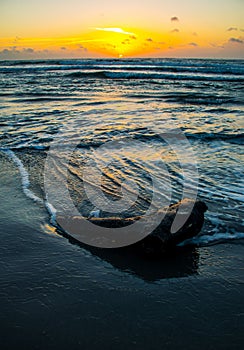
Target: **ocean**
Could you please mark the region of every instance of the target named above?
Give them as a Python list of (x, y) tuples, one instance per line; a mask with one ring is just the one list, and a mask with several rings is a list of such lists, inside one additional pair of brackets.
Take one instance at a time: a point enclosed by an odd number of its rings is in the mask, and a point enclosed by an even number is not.
[[(66, 60), (0, 61), (0, 130), (1, 195), (0, 208), (2, 247), (0, 255), (1, 315), (1, 329), (5, 350), (21, 345), (26, 349), (72, 348), (97, 349), (105, 344), (107, 348), (179, 349), (183, 346), (189, 349), (241, 349), (243, 345), (243, 301), (241, 295), (243, 288), (243, 222), (244, 200), (243, 190), (244, 150), (244, 60), (187, 59), (72, 59)], [(94, 248), (76, 242), (56, 221), (56, 214), (61, 208), (86, 218), (93, 216), (119, 216), (124, 217), (143, 216), (153, 207), (166, 206), (185, 197), (202, 199), (208, 207), (203, 228), (199, 236), (183, 243), (176, 255), (150, 260), (123, 254), (123, 250)]]

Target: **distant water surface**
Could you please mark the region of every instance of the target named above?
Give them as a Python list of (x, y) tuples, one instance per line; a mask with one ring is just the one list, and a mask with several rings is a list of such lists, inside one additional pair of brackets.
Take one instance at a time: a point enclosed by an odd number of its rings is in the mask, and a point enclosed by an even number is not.
[[(0, 265), (0, 307), (1, 343), (5, 350), (17, 348), (32, 349), (158, 349), (243, 349), (243, 224), (244, 198), (243, 194), (244, 150), (243, 146), (244, 86), (244, 60), (169, 59), (91, 59), (78, 60), (0, 61), (0, 228), (1, 236)], [(133, 194), (134, 188), (128, 180), (133, 180), (139, 192), (135, 205), (118, 215), (131, 216), (144, 213), (150, 205), (155, 192), (162, 197), (162, 202), (181, 200), (187, 184), (187, 194), (194, 193), (208, 205), (205, 224), (200, 235), (177, 251), (174, 255), (157, 260), (149, 260), (132, 256), (118, 250), (96, 250), (75, 244), (55, 232), (54, 207), (47, 206), (43, 175), (47, 157), (57, 139), (63, 145), (70, 142), (74, 147), (69, 154), (60, 146), (59, 151), (60, 159), (69, 162), (68, 185), (70, 197), (79, 212), (87, 216), (98, 210), (86, 195), (83, 185), (83, 170), (88, 161), (103, 161), (102, 192), (113, 201), (121, 198), (121, 182), (127, 180), (127, 190)], [(65, 170), (57, 160), (49, 174), (57, 182)], [(91, 177), (89, 181), (95, 190), (99, 188), (96, 178)], [(100, 215), (110, 215), (99, 202)], [(183, 167), (189, 170), (187, 180)], [(198, 172), (191, 171), (194, 163)], [(158, 186), (153, 188), (155, 178)], [(115, 142), (106, 149), (110, 141)], [(186, 137), (183, 142), (179, 135)], [(55, 195), (60, 198), (59, 190)]]
[[(243, 229), (243, 167), (244, 153), (243, 149), (244, 73), (244, 60), (149, 59), (89, 60), (0, 61), (1, 132), (0, 141), (0, 149), (15, 152), (15, 156), (20, 158), (29, 174), (34, 195), (42, 196), (43, 185), (38, 174), (42, 172), (43, 158), (53, 141), (62, 132), (63, 139), (75, 141), (76, 149), (75, 154), (68, 155), (70, 163), (70, 192), (77, 207), (88, 215), (94, 208), (84, 195), (82, 188), (82, 168), (87, 159), (96, 159), (98, 155), (98, 148), (109, 141), (122, 142), (132, 141), (130, 148), (126, 148), (119, 157), (112, 159), (104, 171), (103, 191), (114, 199), (118, 198), (121, 181), (132, 177), (139, 187), (140, 197), (133, 209), (127, 215), (144, 212), (152, 199), (152, 177), (163, 177), (158, 158), (158, 153), (169, 171), (172, 189), (171, 200), (178, 200), (182, 197), (183, 186), (181, 162), (161, 137), (162, 133), (170, 133), (174, 129), (180, 130), (186, 137), (195, 155), (199, 173), (199, 179), (193, 178), (191, 185), (201, 199), (207, 202), (209, 209), (205, 234), (212, 236), (218, 232), (228, 238), (239, 238)], [(162, 180), (160, 190), (164, 195), (164, 188), (167, 184)], [(104, 162), (108, 160), (105, 154), (98, 156), (104, 158)], [(56, 172), (61, 171), (57, 166)]]

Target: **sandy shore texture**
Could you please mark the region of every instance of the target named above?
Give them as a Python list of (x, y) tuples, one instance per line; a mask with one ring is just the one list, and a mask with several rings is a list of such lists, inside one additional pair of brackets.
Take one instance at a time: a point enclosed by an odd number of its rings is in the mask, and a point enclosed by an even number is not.
[(119, 256), (106, 254), (98, 256), (55, 233), (49, 224), (49, 219), (45, 208), (25, 196), (22, 191), (20, 177), (14, 164), (1, 153), (0, 158), (0, 179), (1, 183), (0, 200), (1, 236), (0, 263), (0, 328), (2, 349), (7, 350), (18, 348), (25, 349), (109, 349), (232, 349), (242, 349), (243, 341), (243, 249), (240, 241), (196, 249), (192, 248), (176, 259), (157, 261), (139, 261)]

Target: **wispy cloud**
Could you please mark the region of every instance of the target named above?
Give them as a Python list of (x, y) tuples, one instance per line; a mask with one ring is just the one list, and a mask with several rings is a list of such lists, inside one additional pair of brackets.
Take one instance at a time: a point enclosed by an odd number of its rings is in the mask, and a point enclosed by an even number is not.
[(98, 27), (94, 28), (95, 30), (109, 32), (117, 33), (121, 34), (128, 35), (132, 36), (136, 38), (136, 35), (134, 33), (125, 31), (121, 28), (96, 28)]
[(74, 44), (78, 43), (76, 44), (83, 43), (98, 42), (103, 42), (106, 40), (104, 39), (87, 39), (83, 40), (77, 40), (69, 42), (69, 44)]
[(14, 40), (14, 43), (16, 44), (22, 39), (20, 37), (16, 36)]
[(13, 47), (6, 48), (1, 51), (0, 52), (2, 54), (18, 54), (22, 53), (27, 54), (31, 54), (35, 53), (35, 50), (31, 48), (24, 48), (20, 49), (16, 46), (11, 46)]
[(218, 48), (223, 49), (225, 48), (224, 43), (223, 45), (219, 45), (215, 43), (209, 43), (210, 46), (214, 48)]
[(122, 44), (130, 44), (130, 39), (128, 37), (127, 39), (123, 40)]
[(88, 51), (88, 49), (82, 45), (78, 45), (78, 48), (84, 51)]
[(229, 42), (232, 43), (243, 44), (244, 42), (242, 39), (238, 38), (235, 38), (233, 37), (229, 39)]
[(6, 58), (9, 59), (21, 58), (26, 57), (30, 57), (31, 54), (32, 58), (34, 54), (41, 52), (45, 53), (45, 50), (39, 51), (37, 51), (32, 48), (20, 48), (16, 46), (11, 46), (13, 47), (6, 48), (0, 51), (0, 57)]
[(153, 42), (153, 39), (151, 38), (147, 38), (146, 41), (149, 42)]
[(0, 55), (2, 54), (4, 55), (7, 54), (5, 55), (13, 53), (15, 54), (19, 54), (21, 52), (18, 50), (16, 50), (16, 47), (11, 47), (13, 48), (5, 49), (4, 49), (0, 51)]
[(32, 54), (33, 52), (34, 54), (34, 49), (30, 48), (25, 48), (24, 47), (23, 52)]
[(239, 29), (235, 27), (230, 27), (226, 30), (229, 32), (233, 31), (237, 31)]
[(189, 43), (188, 45), (195, 47), (199, 46), (198, 45), (197, 43), (193, 42)]
[(171, 22), (178, 22), (179, 20), (180, 19), (176, 16), (172, 16), (174, 17), (171, 17)]

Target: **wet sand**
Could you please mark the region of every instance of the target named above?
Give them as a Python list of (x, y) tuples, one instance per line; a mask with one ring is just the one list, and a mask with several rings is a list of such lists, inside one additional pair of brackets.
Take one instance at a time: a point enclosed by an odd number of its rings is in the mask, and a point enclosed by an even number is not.
[(0, 179), (1, 183), (0, 200), (1, 235), (0, 266), (0, 323), (2, 348), (6, 350), (18, 348), (29, 349), (169, 349), (242, 349), (244, 339), (243, 332), (243, 240), (207, 247), (186, 249), (180, 256), (159, 261), (140, 260), (107, 251), (101, 251), (100, 255), (72, 243), (68, 239), (56, 234), (49, 224), (49, 218), (45, 208), (25, 196), (22, 191), (20, 176), (14, 164), (1, 154), (0, 159)]

